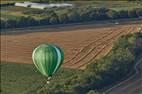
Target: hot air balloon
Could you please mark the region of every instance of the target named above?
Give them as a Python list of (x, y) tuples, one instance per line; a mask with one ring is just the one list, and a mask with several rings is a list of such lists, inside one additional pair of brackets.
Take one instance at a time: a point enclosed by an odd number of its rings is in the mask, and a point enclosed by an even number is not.
[[(39, 71), (40, 73), (49, 78), (47, 79), (50, 80), (50, 79), (60, 67), (63, 62), (64, 58), (64, 54), (62, 50), (57, 45), (49, 44), (42, 44), (40, 45), (36, 48), (34, 50), (32, 56), (33, 61), (36, 67)], [(48, 80), (47, 82), (49, 83)]]

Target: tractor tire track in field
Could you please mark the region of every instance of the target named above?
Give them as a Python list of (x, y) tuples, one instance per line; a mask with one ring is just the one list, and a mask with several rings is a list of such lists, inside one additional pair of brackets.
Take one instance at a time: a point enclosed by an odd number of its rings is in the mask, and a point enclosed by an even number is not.
[[(86, 58), (87, 58), (87, 56), (93, 52), (96, 48), (102, 44), (103, 44), (105, 44), (103, 43), (108, 41), (107, 38), (109, 38), (112, 34), (112, 36), (116, 34), (117, 36), (116, 32), (113, 31), (115, 30), (111, 31), (111, 33), (106, 36), (102, 37), (102, 38), (90, 44), (86, 47), (84, 49), (90, 50), (88, 52), (82, 53), (84, 52), (79, 53), (79, 54), (74, 60), (73, 59), (71, 63), (68, 63), (68, 67), (69, 65), (72, 66), (74, 64), (76, 64), (75, 68), (77, 66), (77, 62), (79, 65), (79, 62), (83, 63), (82, 60)], [(117, 32), (119, 31), (120, 32), (121, 31), (122, 32), (120, 28)], [(105, 41), (105, 39), (106, 39), (106, 40)], [(101, 42), (102, 40), (102, 43)], [(96, 44), (96, 42), (97, 42), (97, 43)], [(97, 44), (98, 43), (100, 44)], [(91, 47), (90, 48), (90, 46), (91, 46)], [(90, 57), (89, 56), (89, 58), (90, 58)], [(77, 59), (77, 60), (76, 61), (76, 59)]]
[[(110, 42), (102, 46), (102, 48), (98, 50), (95, 51), (97, 51), (96, 54), (95, 54), (90, 58), (91, 59), (87, 61), (86, 64), (82, 63), (80, 63), (80, 65), (76, 68), (83, 69), (89, 64), (89, 63), (95, 59), (95, 57), (97, 57), (107, 46), (111, 44)], [(89, 56), (89, 55), (88, 54), (88, 56)]]
[[(68, 63), (66, 62), (68, 65), (68, 66), (79, 69), (84, 69), (87, 64), (95, 59), (95, 57), (96, 57), (107, 47), (111, 45), (112, 41), (115, 41), (112, 39), (114, 39), (122, 34), (127, 34), (132, 32), (130, 31), (134, 31), (135, 27), (131, 27), (128, 31), (122, 30), (121, 29), (117, 31), (118, 33), (117, 35), (115, 31), (115, 34), (113, 34), (113, 30), (112, 32), (108, 34), (101, 38), (107, 38), (107, 36), (111, 37), (110, 36), (111, 34), (115, 36), (112, 36), (111, 38), (107, 39), (104, 41), (94, 46), (94, 43), (100, 41), (99, 38), (98, 41), (96, 40), (90, 43), (82, 49), (82, 51), (76, 54), (78, 55), (74, 56), (74, 58), (71, 58), (73, 59), (68, 62)], [(89, 49), (89, 51), (84, 54), (86, 55), (81, 55), (83, 54), (83, 50), (86, 50), (84, 49)], [(126, 31), (125, 32), (125, 33), (122, 32)], [(72, 63), (69, 63), (70, 61)], [(83, 57), (80, 57), (81, 56)]]
[[(85, 50), (87, 49), (87, 47), (100, 40), (103, 38), (108, 36), (113, 33), (114, 29), (111, 33), (110, 31), (103, 33), (98, 34), (101, 35), (101, 34), (105, 36), (102, 36), (97, 39), (96, 40), (89, 43), (80, 49), (81, 50), (77, 53), (70, 59), (65, 62), (64, 63), (64, 64), (72, 61), (73, 60), (81, 53)], [(109, 34), (109, 32), (110, 32), (110, 33)]]
[[(94, 45), (94, 43), (95, 43), (102, 40), (103, 38), (107, 37), (113, 33), (114, 33), (114, 30), (111, 31), (112, 32), (108, 31), (110, 32), (106, 32), (105, 31), (104, 36), (102, 36), (97, 39), (96, 40), (89, 43), (82, 48), (78, 53), (73, 56), (74, 57), (64, 63), (65, 64), (70, 62), (75, 59), (80, 55), (83, 53), (88, 52), (84, 50), (88, 50), (91, 51), (91, 49), (87, 49), (92, 45)], [(115, 30), (116, 30), (120, 29), (118, 28), (116, 29)], [(92, 49), (93, 49), (93, 48), (92, 47)]]
[[(117, 36), (119, 35), (117, 33), (117, 35), (112, 37), (109, 39), (104, 41), (97, 45), (95, 46), (97, 47), (93, 47), (95, 48), (91, 51), (85, 56), (83, 56), (85, 57), (81, 59), (77, 62), (75, 62), (76, 66), (76, 67), (80, 69), (80, 67), (85, 66), (83, 65), (87, 65), (87, 63), (88, 63), (92, 60), (101, 52), (102, 52), (103, 48), (104, 50), (106, 46), (110, 43), (111, 43), (112, 40)], [(122, 32), (119, 32), (120, 35)], [(98, 49), (98, 47), (99, 47), (99, 48)]]

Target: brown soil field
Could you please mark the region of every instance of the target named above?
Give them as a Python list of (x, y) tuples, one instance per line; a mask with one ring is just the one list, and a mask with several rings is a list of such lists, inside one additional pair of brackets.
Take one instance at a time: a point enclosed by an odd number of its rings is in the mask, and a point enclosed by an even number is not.
[(112, 47), (113, 43), (119, 36), (130, 33), (138, 32), (142, 32), (142, 25), (140, 24), (133, 24), (129, 25), (121, 25), (110, 27), (96, 28), (96, 27), (88, 29), (89, 28), (84, 29), (68, 30), (60, 32), (59, 33), (56, 29), (56, 32), (44, 32), (40, 31), (40, 32), (29, 33), (10, 35), (1, 35), (1, 51), (0, 49), (1, 55), (1, 61), (15, 62), (18, 63), (33, 63), (31, 58), (33, 49), (39, 45), (43, 43), (50, 43), (59, 45), (64, 50), (65, 58), (64, 62), (63, 67), (69, 68), (80, 69), (84, 69), (88, 63), (105, 55), (109, 52)]

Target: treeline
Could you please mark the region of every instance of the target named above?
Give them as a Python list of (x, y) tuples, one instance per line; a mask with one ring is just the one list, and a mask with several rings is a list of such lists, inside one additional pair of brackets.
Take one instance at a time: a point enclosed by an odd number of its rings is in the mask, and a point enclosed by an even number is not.
[[(80, 22), (95, 21), (93, 22), (103, 20), (118, 19), (131, 18), (135, 18), (142, 17), (142, 8), (138, 8), (130, 10), (120, 10), (118, 11), (110, 9), (104, 8), (95, 8), (91, 6), (87, 6), (89, 7), (70, 8), (66, 8), (56, 9), (57, 8), (42, 10), (34, 10), (32, 11), (30, 10), (23, 13), (30, 16), (23, 16), (17, 17), (15, 16), (13, 20), (12, 17), (7, 19), (2, 19), (1, 17), (1, 28), (7, 28), (24, 27), (32, 26), (47, 25), (63, 24), (70, 23), (76, 23)], [(31, 15), (45, 15), (39, 19), (36, 18)]]
[(142, 46), (141, 42), (142, 38), (142, 33), (137, 33), (135, 34), (131, 34), (124, 36), (120, 37), (117, 42), (115, 42), (114, 46), (107, 56), (106, 56), (101, 59), (93, 61), (92, 63), (88, 65), (86, 69), (84, 71), (76, 72), (72, 77), (68, 78), (64, 78), (64, 81), (58, 82), (56, 84), (55, 80), (53, 83), (51, 80), (51, 83), (45, 87), (42, 88), (38, 90), (39, 94), (45, 94), (43, 93), (47, 91), (51, 94), (101, 94), (99, 93), (98, 93), (100, 89), (104, 88), (104, 87), (112, 84), (126, 76), (132, 70), (137, 58), (142, 52)]
[(5, 3), (0, 3), (0, 7), (5, 7), (10, 6), (14, 6), (15, 3), (13, 2), (9, 2)]

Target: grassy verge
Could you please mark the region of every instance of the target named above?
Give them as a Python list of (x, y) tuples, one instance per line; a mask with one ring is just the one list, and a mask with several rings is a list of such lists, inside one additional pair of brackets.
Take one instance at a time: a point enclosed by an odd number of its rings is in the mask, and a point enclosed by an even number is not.
[[(46, 78), (41, 75), (37, 70), (34, 65), (30, 64), (19, 64), (15, 63), (1, 62), (1, 94), (36, 94), (38, 93), (38, 89), (43, 88), (46, 83)], [(60, 69), (58, 73), (56, 73), (55, 77), (52, 79), (53, 83), (56, 79), (56, 82), (60, 82), (65, 80), (63, 79), (69, 77), (74, 73), (73, 69), (72, 71), (68, 69)]]

